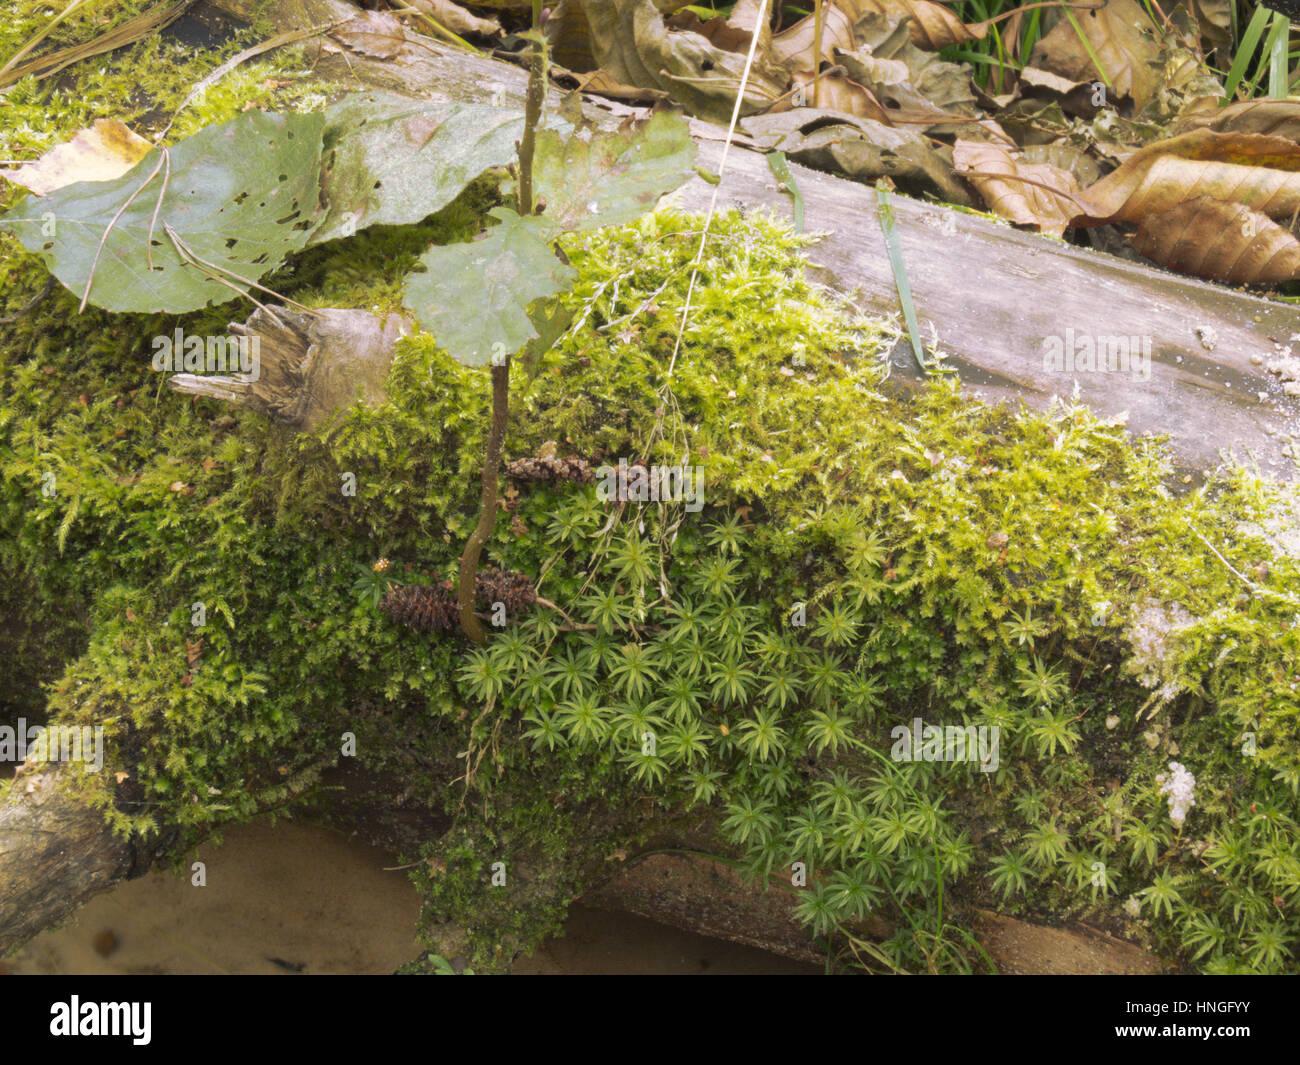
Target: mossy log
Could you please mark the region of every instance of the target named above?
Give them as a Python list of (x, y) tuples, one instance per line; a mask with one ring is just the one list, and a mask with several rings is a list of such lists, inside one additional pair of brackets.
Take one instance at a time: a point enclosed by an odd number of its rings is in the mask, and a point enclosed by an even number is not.
[[(1292, 479), (1296, 464), (1287, 456), (1300, 404), (1264, 366), (1300, 335), (1300, 313), (1286, 305), (1028, 233), (992, 219), (899, 195), (895, 199), (896, 229), (925, 340), (934, 339), (968, 387), (988, 401), (1023, 402), (1042, 409), (1055, 397), (1073, 394), (1103, 417), (1125, 416), (1133, 432), (1166, 434), (1181, 465), (1194, 472), (1216, 467), (1224, 449), (1255, 459), (1271, 476)], [(792, 163), (809, 232), (824, 234), (809, 254), (826, 284), (850, 298), (867, 314), (898, 315), (898, 297), (871, 188)], [(328, 37), (310, 43), (320, 73), (347, 83), (428, 98), (522, 107), (527, 77), (524, 68), (484, 56), (476, 56), (407, 30), (409, 38), (393, 57), (381, 59), (354, 52)], [(1124, 337), (1151, 353), (1147, 378), (1120, 372), (1062, 372), (1045, 365), (1045, 344), (1087, 337), (1097, 342)], [(718, 203), (790, 212), (790, 203), (761, 153), (742, 144), (728, 155)], [(282, 31), (332, 24), (357, 9), (343, 0), (275, 0), (263, 13)], [(702, 169), (718, 170), (726, 131), (696, 120)], [(677, 194), (687, 210), (707, 211), (716, 188), (697, 177)], [(637, 109), (591, 96), (585, 107), (594, 122), (616, 123)], [(895, 350), (894, 380), (914, 380), (917, 372), (905, 342)], [(247, 14), (250, 0), (211, 0), (216, 8), (237, 16)]]
[[(1069, 391), (1074, 381), (1042, 370), (1042, 339), (1065, 332), (1152, 336), (1154, 371), (1145, 383), (1112, 375), (1082, 375), (1079, 396), (1104, 415), (1129, 410), (1132, 429), (1170, 433), (1176, 451), (1189, 466), (1212, 467), (1225, 443), (1253, 452), (1276, 472), (1291, 468), (1281, 453), (1292, 402), (1251, 359), (1300, 331), (1300, 319), (1286, 307), (1027, 235), (991, 221), (898, 197), (897, 225), (924, 323), (932, 323), (966, 380), (990, 397), (1044, 404), (1054, 392)], [(12, 786), (0, 807), (0, 952), (9, 951), (114, 883), (145, 871), (162, 848), (160, 840), (145, 847), (109, 833), (99, 812), (78, 803), (56, 770), (25, 772)], [(341, 311), (309, 320), (283, 314), (277, 324), (255, 316), (247, 325), (262, 337), (269, 364), (262, 388), (228, 386), (220, 398), (239, 398), (266, 414), (303, 426), (315, 424), (341, 400), (338, 385), (381, 381), (400, 322), (380, 322), (359, 311), (335, 332)], [(764, 894), (736, 882), (726, 869), (706, 859), (656, 855), (630, 862), (589, 895), (591, 901), (801, 958), (811, 951), (779, 894)], [(893, 313), (896, 297), (872, 197), (861, 185), (795, 167), (810, 228), (830, 233), (812, 252), (831, 284), (870, 312)], [(498, 90), (521, 101), (524, 73), (508, 64), (453, 52), (426, 38), (391, 61), (343, 53), (341, 46), (324, 43), (323, 70), (331, 64), (369, 84), (426, 96), (482, 101)], [(729, 157), (721, 202), (788, 208), (760, 153), (740, 149)], [(286, 0), (275, 17), (282, 28), (321, 23), (347, 7), (333, 0)], [(1139, 963), (1126, 961), (1109, 970), (1095, 959), (1111, 956), (1111, 941), (1083, 929), (1052, 933), (1096, 946), (1080, 948), (1077, 971), (1130, 971)], [(997, 926), (985, 944), (993, 956), (1022, 972), (1040, 971), (1032, 960), (1001, 953), (997, 943), (1024, 944), (1016, 929), (1036, 927), (1009, 918), (988, 919)], [(717, 168), (721, 146), (718, 130), (697, 123), (703, 166)], [(704, 209), (714, 188), (696, 180), (681, 193), (684, 207)], [(593, 116), (620, 117), (627, 109), (592, 102)], [(900, 360), (898, 377), (911, 372)]]

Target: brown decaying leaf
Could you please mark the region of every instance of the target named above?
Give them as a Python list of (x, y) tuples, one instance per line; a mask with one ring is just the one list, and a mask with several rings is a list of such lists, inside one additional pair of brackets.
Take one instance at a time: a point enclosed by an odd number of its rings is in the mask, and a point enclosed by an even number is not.
[(99, 119), (91, 127), (79, 131), (73, 139), (50, 150), (39, 159), (5, 175), (11, 181), (27, 188), (38, 195), (45, 195), (59, 188), (81, 181), (110, 181), (126, 173), (153, 148), (152, 144), (132, 131), (117, 119)]
[(1074, 16), (1108, 76), (1103, 80), (1070, 20), (1064, 18), (1036, 44), (1031, 55), (1031, 64), (1075, 81), (1108, 80), (1115, 93), (1131, 98), (1140, 111), (1158, 87), (1158, 75), (1154, 65), (1160, 52), (1154, 38), (1155, 26), (1137, 0), (1109, 0), (1100, 10), (1073, 12)]
[[(746, 62), (746, 55), (717, 47), (698, 34), (671, 30), (653, 0), (585, 0), (583, 5), (591, 36), (592, 52), (599, 66), (621, 85), (664, 90), (696, 116), (728, 122)], [(785, 94), (790, 80), (788, 72), (778, 69), (765, 57), (759, 55), (752, 68), (742, 110), (748, 113), (768, 108)]]
[(1300, 207), (1300, 145), (1281, 137), (1198, 130), (1150, 145), (1132, 154), (1116, 170), (1084, 191), (1091, 222), (1123, 221), (1139, 223), (1148, 215), (1165, 211), (1201, 195), (1227, 203), (1241, 203), (1272, 218), (1289, 219)]
[[(901, 111), (921, 113), (945, 112), (954, 117), (973, 117), (976, 112), (969, 67), (944, 61), (934, 54), (917, 47), (909, 37), (907, 20), (870, 13), (861, 18), (855, 26), (855, 35), (860, 45), (853, 53), (836, 52), (836, 60), (845, 66), (849, 75), (869, 87), (884, 106)], [(882, 81), (876, 71), (897, 71), (900, 63), (906, 70), (906, 77), (888, 73)]]
[(812, 16), (805, 17), (773, 37), (772, 54), (774, 59), (795, 74), (811, 74), (815, 72), (815, 53), (824, 59), (836, 49), (851, 50), (856, 46), (853, 30), (856, 15), (846, 13), (833, 3), (828, 3), (824, 9), (820, 49), (815, 48), (815, 22)]
[(406, 41), (406, 32), (401, 22), (394, 14), (387, 12), (361, 10), (352, 19), (330, 31), (330, 35), (354, 51), (378, 58), (392, 58), (401, 53)]
[(1206, 97), (1196, 101), (1184, 110), (1178, 123), (1179, 132), (1199, 128), (1222, 132), (1251, 133), (1283, 137), (1293, 141), (1300, 141), (1300, 100), (1263, 98), (1233, 103), (1222, 107), (1218, 98)]
[(1074, 217), (1082, 213), (1081, 190), (1074, 174), (1048, 163), (1027, 162), (1020, 153), (998, 143), (958, 139), (953, 152), (954, 163), (958, 173), (976, 187), (991, 211), (1017, 224), (1033, 225), (1045, 233), (1060, 237)]
[(885, 177), (935, 194), (947, 203), (970, 204), (969, 192), (953, 177), (950, 149), (936, 146), (914, 127), (890, 127), (874, 121), (813, 108), (801, 108), (790, 111), (757, 116), (745, 120), (742, 128), (754, 141), (767, 149), (783, 151), (788, 157), (816, 169), (842, 174), (865, 182)]
[[(850, 50), (856, 46), (854, 27), (861, 18), (868, 15), (881, 15), (896, 19), (911, 18), (908, 29), (912, 42), (919, 47), (935, 50), (950, 45), (982, 39), (989, 32), (986, 24), (965, 25), (952, 11), (931, 0), (826, 0), (820, 54), (825, 58), (836, 48)], [(793, 24), (772, 39), (776, 54), (787, 65), (793, 62), (799, 71), (811, 71), (814, 52), (814, 18), (810, 15)]]
[(764, 0), (738, 0), (729, 17), (703, 19), (693, 11), (683, 10), (668, 20), (668, 25), (675, 29), (684, 29), (701, 34), (717, 47), (734, 52), (746, 52), (750, 46), (760, 10), (764, 9), (766, 17), (759, 28), (760, 36), (758, 47), (759, 54), (766, 54), (771, 44), (772, 36), (770, 19), (771, 3), (764, 4)]
[(1232, 284), (1271, 284), (1300, 278), (1300, 243), (1290, 231), (1265, 216), (1238, 203), (1229, 203), (1207, 197), (1196, 197), (1169, 210), (1144, 217), (1132, 242), (1139, 253), (1173, 271)]
[(457, 34), (476, 34), (486, 36), (493, 36), (501, 33), (502, 29), (500, 22), (494, 18), (482, 18), (471, 13), (453, 0), (406, 0), (411, 6), (431, 17), (445, 28)]
[(872, 12), (897, 18), (910, 17), (909, 32), (913, 43), (919, 47), (934, 50), (949, 46), (983, 39), (988, 33), (988, 23), (965, 24), (950, 9), (930, 0), (854, 0), (863, 13)]
[(1199, 34), (1210, 42), (1211, 48), (1221, 49), (1220, 61), (1231, 59), (1230, 48), (1232, 40), (1232, 10), (1235, 5), (1233, 0), (1189, 0), (1188, 4), (1196, 23)]

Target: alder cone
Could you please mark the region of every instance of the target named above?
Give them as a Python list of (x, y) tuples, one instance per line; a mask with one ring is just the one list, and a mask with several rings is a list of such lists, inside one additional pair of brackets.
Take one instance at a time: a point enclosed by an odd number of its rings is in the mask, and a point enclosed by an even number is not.
[(479, 572), (476, 581), (476, 597), (480, 609), (491, 609), (496, 602), (504, 603), (508, 616), (515, 617), (530, 610), (536, 602), (536, 592), (531, 579), (522, 573), (494, 568), (488, 568)]
[(392, 587), (386, 594), (380, 606), (381, 611), (393, 621), (404, 626), (422, 631), (435, 632), (450, 632), (458, 626), (459, 616), (455, 593), (449, 580), (435, 586), (409, 585)]
[[(449, 633), (459, 629), (459, 608), (455, 588), (449, 580), (434, 586), (408, 585), (391, 587), (380, 604), (380, 610), (391, 620), (406, 627), (426, 632)], [(497, 602), (503, 603), (509, 617), (517, 617), (532, 609), (537, 599), (532, 580), (524, 573), (487, 567), (476, 575), (476, 605), (481, 610), (491, 610)]]
[(590, 483), (595, 479), (589, 462), (579, 457), (562, 458), (554, 456), (520, 458), (507, 464), (506, 469), (508, 478), (518, 481), (544, 483), (564, 481), (582, 484)]

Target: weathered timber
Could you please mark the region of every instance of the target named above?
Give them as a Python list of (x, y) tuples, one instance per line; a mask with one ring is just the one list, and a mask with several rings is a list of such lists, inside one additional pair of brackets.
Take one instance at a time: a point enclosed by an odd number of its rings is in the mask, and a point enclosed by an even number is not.
[[(1291, 479), (1296, 465), (1284, 454), (1291, 432), (1300, 431), (1300, 402), (1284, 393), (1281, 382), (1253, 359), (1277, 357), (1300, 332), (1300, 313), (1290, 306), (1031, 234), (991, 219), (896, 195), (896, 227), (923, 331), (945, 352), (972, 392), (992, 401), (1024, 402), (1037, 408), (1073, 394), (1103, 417), (1126, 415), (1132, 431), (1167, 435), (1181, 467), (1211, 470), (1225, 451), (1254, 460), (1271, 476)], [(822, 235), (809, 254), (825, 283), (871, 314), (897, 315), (898, 299), (871, 188), (792, 164), (810, 231)], [(527, 73), (509, 62), (467, 53), (409, 31), (411, 38), (391, 60), (354, 53), (326, 37), (305, 46), (320, 54), (317, 71), (359, 88), (374, 87), (425, 98), (522, 106)], [(740, 145), (729, 153), (718, 202), (723, 206), (761, 207), (788, 214), (791, 206), (761, 153)], [(1044, 365), (1048, 344), (1086, 338), (1106, 348), (1113, 337), (1150, 351), (1150, 374), (1057, 371)], [(279, 30), (329, 24), (354, 9), (342, 0), (278, 0), (269, 15)], [(694, 121), (702, 167), (718, 169), (725, 130)], [(695, 178), (676, 195), (683, 208), (706, 211), (715, 187)], [(586, 110), (597, 121), (616, 122), (637, 109), (589, 96)], [(917, 372), (904, 343), (894, 355), (894, 380), (914, 378)], [(224, 11), (239, 15), (249, 0), (213, 0)]]
[(112, 834), (102, 812), (83, 803), (66, 785), (66, 768), (23, 767), (0, 805), (0, 957), (72, 912), (81, 903), (118, 882), (142, 874), (152, 865), (161, 836), (151, 845)]

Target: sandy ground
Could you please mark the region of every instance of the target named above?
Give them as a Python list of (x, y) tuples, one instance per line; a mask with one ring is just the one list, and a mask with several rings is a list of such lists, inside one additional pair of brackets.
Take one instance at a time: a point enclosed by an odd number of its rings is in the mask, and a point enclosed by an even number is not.
[[(388, 974), (420, 953), (413, 932), (420, 906), (405, 873), (384, 869), (397, 864), (388, 854), (316, 826), (254, 823), (228, 831), (223, 844), (202, 846), (193, 858), (206, 864), (207, 886), (191, 887), (189, 873), (155, 872), (90, 901), (66, 926), (42, 934), (1, 969), (14, 973), (112, 974), (153, 973), (178, 974)], [(757, 951), (674, 930), (639, 918), (575, 907), (564, 935), (515, 966), (518, 973), (665, 973), (688, 974), (810, 972), (809, 968)]]

